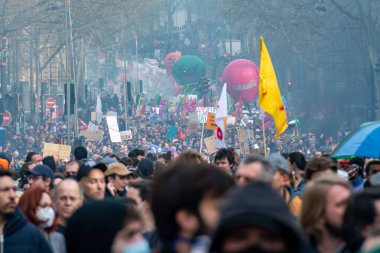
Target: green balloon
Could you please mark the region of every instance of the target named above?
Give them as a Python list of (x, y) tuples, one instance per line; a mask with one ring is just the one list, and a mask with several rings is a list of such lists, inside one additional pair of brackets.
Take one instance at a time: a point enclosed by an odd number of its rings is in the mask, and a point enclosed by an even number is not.
[(180, 86), (184, 87), (189, 88), (188, 86), (194, 86), (194, 89), (197, 88), (198, 83), (202, 77), (204, 77), (206, 73), (206, 68), (204, 63), (199, 57), (191, 55), (187, 55), (181, 57), (175, 62), (173, 70), (173, 74), (176, 81)]

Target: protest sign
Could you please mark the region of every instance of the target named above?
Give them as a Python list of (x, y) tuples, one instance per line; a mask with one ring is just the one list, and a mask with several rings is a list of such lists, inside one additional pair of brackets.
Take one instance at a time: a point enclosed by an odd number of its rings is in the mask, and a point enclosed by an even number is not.
[(208, 113), (207, 116), (206, 125), (205, 127), (210, 130), (217, 130), (218, 127), (217, 126), (215, 122), (215, 114), (211, 113)]
[(216, 113), (216, 108), (212, 107), (197, 107), (196, 110), (198, 118), (198, 122), (202, 124), (206, 123), (207, 119), (207, 113), (211, 112), (212, 113)]
[(91, 121), (96, 121), (97, 117), (96, 112), (91, 112)]
[(82, 136), (86, 138), (86, 141), (93, 142), (101, 142), (103, 139), (104, 132), (99, 130), (95, 131), (80, 131), (80, 136)]
[(204, 138), (204, 142), (207, 150), (209, 154), (215, 153), (217, 151), (215, 147), (215, 143), (216, 141), (214, 136), (209, 136), (211, 137)]
[(122, 142), (122, 140), (120, 134), (118, 125), (117, 118), (116, 116), (107, 116), (106, 118), (109, 132), (110, 138), (112, 143)]
[(128, 130), (120, 132), (121, 138), (123, 140), (131, 140), (132, 138), (132, 132), (131, 130)]
[[(240, 150), (242, 155), (246, 155), (250, 153), (250, 149), (248, 143), (248, 130), (246, 129), (241, 128), (237, 128), (238, 139), (239, 143)], [(254, 141), (254, 134), (253, 130), (249, 130), (250, 132), (249, 131), (252, 141), (253, 143)]]
[(45, 157), (48, 156), (52, 156), (60, 160), (65, 160), (69, 161), (70, 160), (71, 150), (71, 146), (67, 145), (63, 145), (50, 143), (45, 143), (44, 146), (43, 156)]

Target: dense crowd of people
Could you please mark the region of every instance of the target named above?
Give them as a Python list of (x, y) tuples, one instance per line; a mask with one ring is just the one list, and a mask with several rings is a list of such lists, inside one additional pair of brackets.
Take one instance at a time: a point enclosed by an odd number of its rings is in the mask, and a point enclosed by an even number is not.
[(129, 149), (125, 152), (112, 153), (112, 149), (94, 158), (90, 154), (90, 149), (84, 146), (77, 146), (73, 151), (71, 161), (58, 161), (53, 157), (43, 157), (40, 152), (29, 151), (20, 170), (11, 167), (12, 159), (3, 152), (0, 157), (0, 252), (52, 252), (56, 253), (77, 252), (112, 252), (116, 253), (135, 252), (221, 252), (232, 253), (255, 252), (263, 253), (296, 252), (304, 253), (315, 252), (332, 253), (377, 252), (380, 248), (378, 237), (380, 187), (380, 160), (357, 157), (346, 160), (334, 160), (325, 154), (317, 154), (309, 160), (302, 152), (274, 153), (267, 157), (257, 154), (252, 154), (242, 157), (232, 148), (219, 149), (210, 162), (207, 157), (191, 149), (175, 154), (171, 152), (153, 154), (138, 148)]

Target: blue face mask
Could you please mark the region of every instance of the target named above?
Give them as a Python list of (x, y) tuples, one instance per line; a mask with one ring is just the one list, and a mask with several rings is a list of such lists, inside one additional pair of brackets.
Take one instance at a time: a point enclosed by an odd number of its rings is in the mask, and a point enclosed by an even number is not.
[(150, 248), (148, 243), (146, 240), (142, 240), (128, 245), (123, 248), (123, 253), (150, 253)]

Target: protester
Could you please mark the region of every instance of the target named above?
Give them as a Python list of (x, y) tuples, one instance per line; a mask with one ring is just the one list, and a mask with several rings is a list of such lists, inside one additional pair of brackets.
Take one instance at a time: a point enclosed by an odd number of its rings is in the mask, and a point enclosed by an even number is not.
[(30, 189), (32, 189), (38, 187), (42, 189), (47, 192), (49, 192), (53, 188), (54, 174), (51, 168), (43, 164), (35, 166), (32, 170), (24, 172), (27, 177), (28, 175), (28, 181), (30, 185)]
[(344, 217), (343, 227), (342, 228), (343, 234), (343, 238), (346, 245), (343, 253), (355, 253), (359, 251), (366, 238), (369, 236), (376, 225), (380, 225), (380, 219), (379, 221), (380, 213), (380, 191), (372, 189), (368, 189), (361, 192), (354, 193), (350, 198), (348, 202)]
[(17, 207), (16, 200), (16, 194), (14, 184), (10, 172), (0, 168), (0, 249), (3, 249), (3, 252), (19, 252), (42, 253), (51, 253), (52, 251), (44, 237), (37, 227), (26, 221), (24, 216)]
[(138, 208), (143, 218), (144, 226), (143, 232), (147, 232), (153, 230), (155, 226), (154, 225), (154, 221), (153, 216), (150, 205), (148, 202), (148, 193), (150, 189), (152, 182), (151, 180), (144, 180), (136, 182), (130, 183), (128, 187), (128, 191), (126, 197), (135, 200)]
[(66, 177), (75, 178), (78, 172), (79, 168), (80, 165), (79, 165), (78, 161), (74, 160), (75, 161), (70, 161), (66, 164), (65, 171)]
[(231, 150), (224, 148), (218, 150), (214, 158), (214, 162), (218, 168), (219, 168), (224, 171), (228, 174), (230, 175), (234, 175), (235, 171), (234, 170), (235, 163), (234, 158), (234, 154)]
[(27, 163), (31, 163), (36, 165), (41, 164), (42, 160), (42, 156), (39, 153), (35, 152), (29, 152), (26, 157), (25, 162)]
[(304, 232), (309, 238), (313, 246), (317, 252), (330, 253), (336, 253), (343, 249), (345, 245), (343, 238), (342, 225), (343, 227), (343, 218), (344, 214), (350, 194), (350, 187), (347, 182), (331, 173), (331, 174), (326, 173), (326, 174), (315, 180), (308, 183), (303, 194), (303, 202), (301, 210), (300, 223)]
[(240, 186), (246, 185), (247, 183), (257, 181), (261, 181), (270, 184), (272, 183), (274, 172), (274, 170), (270, 162), (263, 157), (259, 155), (248, 155), (240, 164), (236, 172), (235, 179), (237, 185)]
[(46, 238), (54, 253), (66, 253), (65, 241), (63, 235), (59, 233), (55, 232), (57, 226), (57, 222), (54, 211), (52, 205), (52, 201), (50, 195), (42, 189), (37, 187), (37, 188), (32, 189), (23, 194), (19, 201), (19, 206), (25, 215), (28, 221), (37, 226), (44, 232)]
[(149, 246), (141, 234), (142, 224), (141, 217), (136, 209), (132, 206), (126, 206), (125, 204), (114, 201), (107, 200), (105, 201), (96, 201), (89, 203), (78, 209), (69, 220), (66, 231), (66, 236), (67, 251), (71, 253), (81, 253), (85, 252), (98, 253), (104, 253), (108, 252), (117, 253), (134, 252), (149, 253)]
[(74, 154), (74, 157), (76, 161), (81, 161), (79, 160), (87, 159), (88, 157), (88, 153), (86, 148), (82, 146), (77, 146), (79, 147), (76, 147), (73, 154)]
[(42, 164), (43, 164), (51, 168), (53, 172), (57, 172), (57, 165), (55, 160), (53, 156), (47, 156), (42, 159)]
[(136, 175), (142, 179), (151, 179), (154, 173), (154, 166), (152, 160), (151, 160), (147, 158), (142, 158), (139, 163), (136, 171)]
[(126, 193), (127, 193), (126, 188), (128, 186), (129, 182), (129, 175), (134, 174), (128, 170), (126, 166), (125, 166), (121, 163), (113, 163), (109, 165), (108, 166), (108, 167), (104, 174), (106, 177), (106, 181), (107, 185), (105, 195), (105, 197), (110, 198), (121, 197), (125, 197)]
[(302, 203), (301, 198), (295, 194), (294, 189), (290, 185), (291, 171), (286, 160), (279, 154), (273, 154), (269, 156), (269, 160), (274, 168), (274, 174), (272, 183), (272, 187), (282, 196), (289, 209), (294, 216), (298, 217), (300, 214)]
[(373, 160), (369, 162), (368, 162), (365, 168), (366, 180), (363, 186), (366, 188), (373, 187), (373, 186), (371, 183), (371, 177), (379, 172), (380, 172), (380, 160)]
[(322, 157), (318, 158), (319, 157), (315, 157), (308, 161), (308, 162), (305, 168), (305, 179), (306, 183), (312, 180), (314, 180), (321, 176), (327, 172), (332, 172), (336, 174), (337, 172), (337, 166), (335, 162), (329, 158)]
[(211, 164), (189, 162), (185, 163), (181, 162), (175, 162), (164, 172), (157, 178), (153, 184), (151, 192), (151, 201), (152, 209), (156, 225), (157, 232), (162, 242), (159, 252), (192, 252), (192, 250), (201, 250), (199, 252), (205, 252), (209, 247), (209, 237), (215, 227), (218, 219), (218, 209), (223, 196), (233, 183), (232, 178), (224, 172)]
[(221, 208), (220, 220), (215, 234), (214, 235), (211, 252), (229, 253), (252, 252), (273, 252), (312, 253), (313, 251), (301, 233), (294, 218), (290, 213), (285, 203), (275, 191), (267, 184), (263, 182), (254, 182), (242, 187), (235, 189), (228, 194)]
[(132, 158), (136, 158), (140, 161), (145, 158), (145, 152), (143, 150), (139, 149), (133, 149), (135, 150), (131, 150), (128, 154), (128, 157)]
[(294, 188), (295, 192), (298, 196), (302, 196), (303, 191), (305, 186), (305, 183), (303, 175), (307, 162), (304, 155), (302, 153), (298, 152), (293, 152), (288, 154), (288, 160), (290, 169), (291, 167), (292, 173), (292, 177), (291, 186)]
[(106, 186), (104, 173), (107, 168), (104, 164), (96, 164), (92, 161), (82, 161), (79, 168), (77, 175), (77, 179), (84, 191), (85, 202), (91, 200), (100, 200), (104, 199)]
[(57, 214), (58, 222), (58, 226), (56, 231), (59, 233), (64, 234), (67, 225), (67, 221), (78, 208), (83, 205), (84, 197), (83, 192), (78, 182), (73, 179), (65, 179), (53, 190), (52, 194), (54, 206), (56, 210)]
[(351, 184), (352, 184), (354, 191), (359, 191), (363, 190), (365, 181), (364, 174), (364, 159), (360, 157), (355, 157), (349, 160), (349, 171), (347, 171), (349, 175)]

